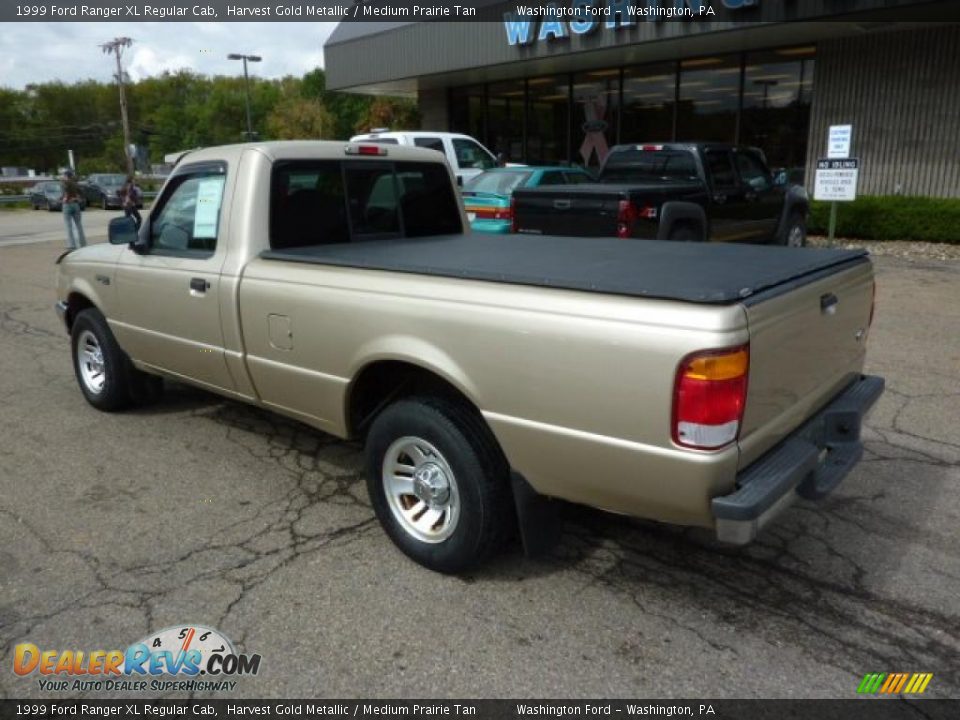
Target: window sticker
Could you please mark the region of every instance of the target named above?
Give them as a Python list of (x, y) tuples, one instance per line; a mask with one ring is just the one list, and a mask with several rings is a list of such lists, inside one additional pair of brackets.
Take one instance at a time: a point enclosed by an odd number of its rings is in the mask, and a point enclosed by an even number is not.
[(218, 218), (223, 192), (225, 178), (221, 176), (202, 178), (198, 184), (197, 197), (193, 233), (194, 239), (215, 239), (217, 235)]

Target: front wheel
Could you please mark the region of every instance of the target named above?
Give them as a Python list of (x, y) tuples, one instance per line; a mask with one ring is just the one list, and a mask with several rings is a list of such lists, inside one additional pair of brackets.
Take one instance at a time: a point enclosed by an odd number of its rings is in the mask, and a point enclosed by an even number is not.
[(421, 565), (438, 572), (455, 573), (468, 569), (489, 557), (501, 546), (514, 524), (514, 512), (510, 495), (509, 472), (505, 459), (490, 432), (476, 412), (462, 404), (440, 398), (426, 397), (400, 400), (383, 411), (372, 424), (366, 443), (367, 485), (373, 508), (382, 526), (399, 549)]
[(801, 247), (805, 246), (807, 237), (806, 220), (802, 213), (796, 212), (791, 214), (788, 220), (782, 240), (781, 244), (791, 247)]
[(74, 369), (81, 391), (88, 402), (98, 409), (106, 411), (118, 410), (130, 405), (133, 399), (131, 391), (132, 382), (137, 372), (126, 355), (117, 343), (104, 317), (98, 310), (91, 308), (78, 313), (71, 330), (71, 344)]

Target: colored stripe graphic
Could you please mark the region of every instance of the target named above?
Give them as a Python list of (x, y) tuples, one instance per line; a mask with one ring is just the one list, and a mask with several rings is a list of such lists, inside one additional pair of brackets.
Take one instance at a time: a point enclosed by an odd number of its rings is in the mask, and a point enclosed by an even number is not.
[(933, 673), (867, 673), (863, 678), (857, 688), (857, 694), (923, 694), (933, 677)]

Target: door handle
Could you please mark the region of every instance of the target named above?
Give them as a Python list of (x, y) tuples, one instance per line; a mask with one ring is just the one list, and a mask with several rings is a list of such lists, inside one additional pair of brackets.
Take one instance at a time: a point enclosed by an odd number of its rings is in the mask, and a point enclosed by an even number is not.
[(209, 290), (210, 284), (206, 279), (202, 278), (191, 278), (189, 285), (191, 291), (201, 293), (205, 293), (208, 288)]
[(836, 314), (838, 304), (839, 300), (835, 294), (831, 293), (827, 293), (820, 297), (820, 306), (822, 314), (832, 315)]

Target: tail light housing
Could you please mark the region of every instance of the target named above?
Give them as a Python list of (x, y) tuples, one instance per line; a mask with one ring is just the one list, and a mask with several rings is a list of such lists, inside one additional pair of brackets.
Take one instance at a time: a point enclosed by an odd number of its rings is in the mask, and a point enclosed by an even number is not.
[(739, 435), (746, 398), (749, 366), (749, 344), (734, 348), (701, 351), (686, 356), (678, 367), (675, 384), (672, 426), (672, 439), (678, 446), (706, 450), (719, 449), (735, 441)]
[(510, 233), (517, 233), (519, 229), (516, 212), (516, 205), (515, 196), (511, 195), (509, 211), (510, 215), (511, 225)]
[(636, 220), (640, 218), (655, 218), (657, 213), (656, 207), (650, 206), (644, 206), (639, 208), (628, 200), (620, 200), (618, 205), (617, 228), (617, 238), (626, 239), (632, 237), (633, 227)]
[(505, 220), (512, 220), (512, 208), (508, 207), (504, 208), (498, 207), (486, 207), (466, 206), (466, 211), (474, 213), (476, 217), (482, 219)]

